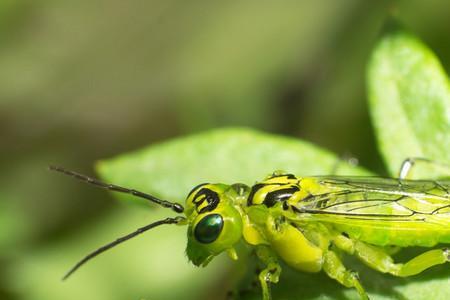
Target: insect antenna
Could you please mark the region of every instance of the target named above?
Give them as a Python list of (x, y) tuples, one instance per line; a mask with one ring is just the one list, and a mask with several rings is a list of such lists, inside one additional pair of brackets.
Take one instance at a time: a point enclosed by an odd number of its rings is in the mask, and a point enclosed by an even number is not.
[(121, 237), (112, 242), (105, 245), (92, 252), (86, 256), (81, 260), (73, 267), (66, 273), (62, 280), (65, 280), (83, 265), (90, 260), (100, 254), (128, 240), (138, 235), (158, 226), (165, 224), (178, 224), (186, 219), (183, 217), (179, 216), (174, 218), (168, 218), (154, 222), (143, 227), (139, 228), (135, 231), (131, 233)]
[(76, 172), (67, 170), (61, 167), (53, 166), (49, 166), (49, 170), (55, 171), (75, 178), (82, 181), (95, 186), (117, 192), (119, 192), (133, 195), (134, 196), (145, 199), (158, 204), (164, 207), (169, 208), (173, 210), (178, 213), (182, 213), (184, 211), (184, 207), (180, 204), (156, 198), (156, 197), (136, 190), (127, 188), (112, 184), (106, 183), (94, 178), (89, 177), (85, 175), (80, 174)]

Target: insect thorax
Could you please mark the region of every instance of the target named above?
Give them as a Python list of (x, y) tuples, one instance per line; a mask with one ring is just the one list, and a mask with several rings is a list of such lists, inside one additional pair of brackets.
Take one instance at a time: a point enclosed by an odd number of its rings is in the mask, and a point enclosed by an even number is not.
[(292, 203), (297, 201), (301, 198), (300, 187), (300, 183), (301, 179), (291, 174), (283, 174), (281, 175), (274, 175), (261, 182), (258, 183), (253, 186), (247, 199), (247, 205), (249, 206), (263, 204), (268, 207), (273, 207), (278, 203), (282, 203), (283, 207), (287, 208), (288, 203)]

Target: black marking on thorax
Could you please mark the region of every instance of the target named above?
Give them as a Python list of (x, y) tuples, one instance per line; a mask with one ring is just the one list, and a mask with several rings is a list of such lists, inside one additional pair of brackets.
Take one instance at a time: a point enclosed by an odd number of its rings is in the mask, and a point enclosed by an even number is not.
[(294, 193), (299, 191), (300, 190), (298, 186), (292, 186), (290, 187), (281, 189), (270, 192), (267, 194), (263, 202), (267, 207), (272, 207), (278, 202), (283, 202), (283, 203), (291, 197)]
[(253, 200), (254, 196), (258, 191), (260, 189), (268, 185), (263, 183), (259, 183), (254, 185), (253, 185), (251, 189), (250, 193), (247, 199), (247, 205), (249, 206), (253, 205)]
[(291, 174), (280, 174), (278, 175), (273, 175), (268, 179), (279, 178), (286, 177), (286, 179), (294, 180), (298, 178), (295, 175)]
[[(193, 200), (194, 205), (195, 204), (197, 212), (200, 214), (214, 210), (218, 205), (220, 201), (219, 194), (214, 191), (210, 189), (206, 188), (201, 188), (196, 194)], [(204, 207), (200, 209), (200, 207), (206, 200), (208, 204)]]
[[(265, 197), (262, 203), (268, 207), (272, 207), (278, 202), (283, 202), (283, 208), (287, 210), (286, 202), (294, 193), (300, 190), (299, 186), (291, 185), (285, 188), (282, 188), (269, 192)], [(254, 205), (254, 197), (257, 192), (262, 188), (269, 186), (282, 186), (287, 184), (281, 183), (269, 183), (271, 184), (263, 183), (258, 183), (253, 186), (247, 200), (247, 205), (249, 206)]]

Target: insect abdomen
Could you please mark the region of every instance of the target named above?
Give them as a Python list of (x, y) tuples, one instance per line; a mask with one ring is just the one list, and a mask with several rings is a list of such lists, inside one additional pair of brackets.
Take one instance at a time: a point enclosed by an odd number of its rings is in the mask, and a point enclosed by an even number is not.
[(442, 243), (446, 244), (450, 243), (450, 222), (448, 218), (444, 218), (440, 220), (448, 224), (445, 226), (424, 222), (419, 219), (415, 222), (392, 221), (388, 222), (378, 221), (380, 222), (363, 220), (359, 221), (352, 220), (351, 225), (345, 224), (344, 220), (341, 225), (336, 222), (332, 226), (340, 232), (344, 232), (352, 238), (372, 244), (382, 246), (387, 246), (387, 245), (404, 247), (411, 246), (416, 246), (431, 247), (437, 244)]

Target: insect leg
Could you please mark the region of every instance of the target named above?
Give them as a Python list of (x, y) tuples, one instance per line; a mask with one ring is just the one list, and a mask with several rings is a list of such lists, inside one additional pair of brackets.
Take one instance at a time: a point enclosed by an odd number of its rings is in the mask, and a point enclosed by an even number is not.
[(357, 273), (346, 269), (346, 268), (336, 254), (336, 253), (330, 250), (325, 253), (324, 258), (324, 262), (323, 269), (327, 274), (330, 277), (336, 280), (343, 285), (347, 287), (354, 287), (357, 291), (359, 295), (362, 300), (368, 300), (369, 298), (363, 287), (360, 282)]
[(281, 267), (278, 262), (276, 255), (273, 252), (268, 246), (261, 245), (257, 246), (256, 253), (259, 259), (264, 263), (266, 267), (260, 272), (258, 277), (262, 288), (263, 300), (270, 300), (272, 299), (271, 295), (270, 286), (271, 283), (277, 283), (281, 272)]
[(428, 166), (432, 168), (431, 170), (437, 174), (441, 174), (447, 176), (450, 172), (450, 166), (445, 164), (424, 158), (416, 157), (409, 157), (404, 160), (401, 165), (398, 175), (398, 179), (410, 179), (412, 173), (413, 167), (417, 166), (418, 163), (421, 163), (421, 165)]
[[(396, 276), (403, 277), (414, 275), (419, 273), (433, 266), (441, 264), (450, 261), (450, 249), (435, 249), (427, 251), (419, 255), (405, 263), (395, 263), (392, 257), (382, 248), (366, 244), (359, 241), (354, 241), (348, 238), (341, 236), (333, 241), (336, 246), (341, 249), (350, 254), (355, 255), (367, 265), (376, 270), (383, 273), (389, 273)], [(347, 240), (343, 242), (345, 238)]]
[(435, 250), (430, 250), (423, 253), (417, 256), (404, 264), (395, 264), (400, 268), (395, 275), (403, 277), (417, 274), (433, 266), (441, 264), (450, 261), (450, 251), (447, 249), (433, 249)]

